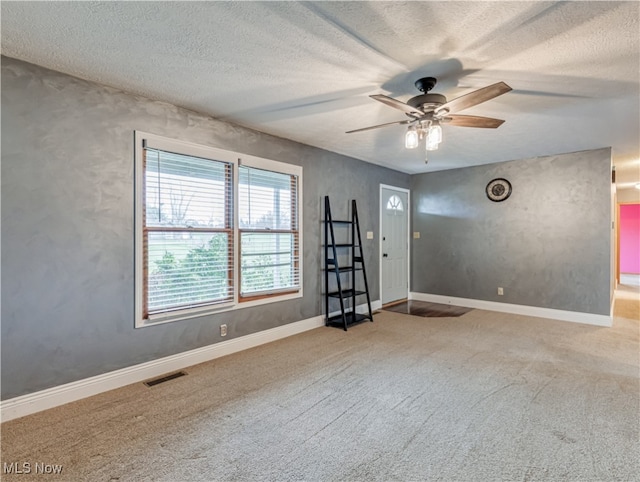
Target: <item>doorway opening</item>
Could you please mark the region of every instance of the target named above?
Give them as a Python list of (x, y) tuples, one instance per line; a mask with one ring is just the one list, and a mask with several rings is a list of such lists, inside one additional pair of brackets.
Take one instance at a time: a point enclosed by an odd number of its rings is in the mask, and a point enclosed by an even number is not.
[(640, 286), (640, 204), (636, 203), (624, 203), (618, 205), (617, 241), (617, 281), (621, 284), (633, 286)]

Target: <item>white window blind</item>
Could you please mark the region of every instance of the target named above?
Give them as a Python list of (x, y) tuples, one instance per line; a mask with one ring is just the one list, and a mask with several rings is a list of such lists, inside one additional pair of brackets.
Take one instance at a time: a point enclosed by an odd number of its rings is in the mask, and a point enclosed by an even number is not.
[(226, 162), (163, 151), (146, 147), (144, 151), (144, 218), (143, 241), (145, 305), (144, 317), (163, 312), (212, 304), (232, 299), (234, 294), (233, 213), (232, 204), (233, 194), (233, 166)]
[(240, 166), (238, 193), (240, 248), (240, 297), (244, 298), (296, 290), (300, 287), (298, 212), (298, 176), (245, 166)]

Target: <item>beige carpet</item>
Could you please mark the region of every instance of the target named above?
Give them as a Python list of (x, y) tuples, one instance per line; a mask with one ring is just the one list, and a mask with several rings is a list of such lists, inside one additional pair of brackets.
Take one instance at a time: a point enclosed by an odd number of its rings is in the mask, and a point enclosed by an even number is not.
[[(424, 318), (385, 312), (375, 315), (375, 323), (362, 323), (346, 332), (326, 327), (190, 368), (187, 376), (150, 388), (140, 383), (2, 425), (2, 464), (30, 462), (32, 474), (2, 476), (2, 480), (136, 481), (227, 480), (389, 481), (436, 480), (592, 481), (639, 480), (639, 335), (637, 290), (624, 288), (617, 305), (615, 324), (612, 329), (476, 310), (457, 318)], [(35, 463), (63, 465), (62, 475), (34, 475)]]

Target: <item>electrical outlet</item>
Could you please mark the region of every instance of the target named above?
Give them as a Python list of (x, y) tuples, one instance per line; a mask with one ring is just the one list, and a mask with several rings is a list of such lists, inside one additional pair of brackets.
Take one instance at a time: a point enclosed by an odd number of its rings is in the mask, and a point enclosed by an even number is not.
[(416, 239), (420, 239), (420, 232), (413, 232), (413, 238)]
[(367, 231), (366, 234), (366, 238), (369, 239), (374, 239), (374, 235), (373, 231)]
[(498, 287), (497, 290), (497, 294), (501, 296), (504, 295), (504, 291), (502, 287)]
[(226, 324), (222, 324), (221, 326), (220, 324), (220, 336), (222, 336), (223, 337), (227, 335), (227, 326)]

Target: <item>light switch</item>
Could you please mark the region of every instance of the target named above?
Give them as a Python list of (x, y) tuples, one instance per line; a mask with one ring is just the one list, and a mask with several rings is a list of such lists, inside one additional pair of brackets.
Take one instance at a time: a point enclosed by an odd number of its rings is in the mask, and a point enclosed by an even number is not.
[(366, 236), (367, 239), (374, 239), (374, 235), (372, 231), (367, 231)]
[(420, 239), (420, 232), (413, 232), (413, 238), (416, 239)]

